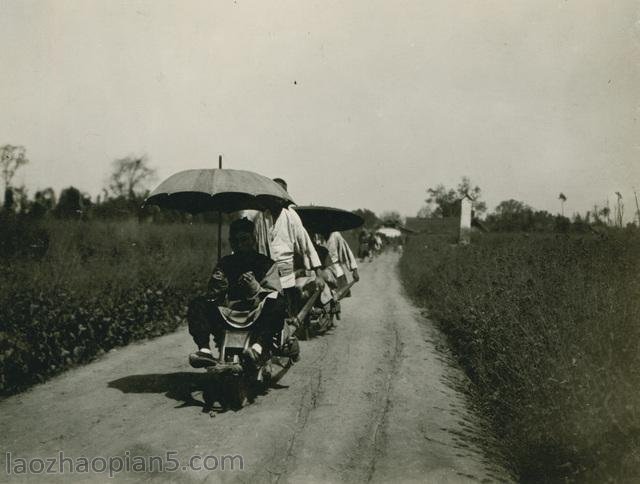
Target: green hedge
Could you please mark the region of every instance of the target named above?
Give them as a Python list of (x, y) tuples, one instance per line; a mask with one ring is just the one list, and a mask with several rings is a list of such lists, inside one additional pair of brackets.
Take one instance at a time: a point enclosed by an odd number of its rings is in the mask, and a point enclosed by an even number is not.
[(611, 232), (608, 237), (545, 235), (486, 235), (465, 248), (426, 237), (412, 239), (401, 260), (401, 270), (407, 290), (418, 303), (426, 307), (448, 337), (459, 360), (474, 384), (472, 393), (482, 411), (491, 421), (505, 454), (522, 481), (529, 482), (583, 481), (592, 482), (640, 478), (640, 282), (640, 238), (636, 232)]
[[(41, 224), (13, 226), (4, 221), (3, 229), (16, 235), (26, 246), (35, 245), (29, 236), (47, 241), (46, 250), (32, 251), (6, 250), (0, 257), (0, 395), (14, 393), (78, 363), (84, 363), (104, 352), (132, 341), (160, 335), (175, 330), (184, 320), (188, 301), (203, 290), (217, 255), (217, 227), (206, 224), (141, 224), (132, 221), (116, 223), (47, 221)], [(13, 242), (4, 247), (17, 247)]]

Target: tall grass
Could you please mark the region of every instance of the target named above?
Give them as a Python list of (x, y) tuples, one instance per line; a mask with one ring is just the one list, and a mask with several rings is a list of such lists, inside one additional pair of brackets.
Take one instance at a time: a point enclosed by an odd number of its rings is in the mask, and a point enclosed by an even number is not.
[[(215, 263), (217, 251), (217, 227), (206, 224), (140, 224), (136, 222), (73, 222), (47, 221), (34, 232), (45, 235), (47, 250), (0, 257), (0, 394), (12, 393), (75, 364), (88, 361), (104, 351), (131, 341), (172, 331), (183, 321), (189, 299), (201, 292)], [(33, 230), (17, 232), (18, 237), (28, 237)]]
[(204, 268), (209, 269), (213, 266), (217, 252), (217, 228), (206, 224), (140, 224), (135, 221), (115, 222), (90, 222), (48, 221), (44, 226), (50, 238), (47, 253), (36, 262), (31, 258), (13, 258), (5, 262), (11, 273), (11, 278), (25, 287), (38, 288), (63, 287), (80, 293), (93, 294), (109, 287), (125, 290), (140, 284), (159, 284), (168, 288), (185, 284)]
[(526, 482), (637, 480), (640, 476), (640, 240), (637, 233), (612, 233), (605, 241), (597, 237), (546, 235), (493, 235), (483, 237), (470, 246), (463, 247), (426, 237), (412, 239), (401, 260), (401, 270), (407, 290), (416, 301), (429, 309), (430, 314), (448, 336), (454, 351), (473, 382), (474, 394), (483, 413), (488, 416), (516, 473)]

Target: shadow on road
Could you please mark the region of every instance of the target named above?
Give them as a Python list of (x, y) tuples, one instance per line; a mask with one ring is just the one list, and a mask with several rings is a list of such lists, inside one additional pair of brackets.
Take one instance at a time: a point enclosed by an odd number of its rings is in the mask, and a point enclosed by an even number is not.
[[(241, 407), (229, 406), (225, 390), (225, 384), (208, 373), (190, 372), (176, 372), (163, 374), (146, 374), (132, 375), (108, 382), (108, 387), (117, 389), (125, 393), (154, 393), (163, 394), (168, 398), (181, 403), (175, 408), (196, 407), (201, 407), (203, 412), (223, 412), (230, 409), (235, 411), (240, 410)], [(266, 394), (267, 390), (263, 388), (257, 388), (247, 396), (248, 402), (253, 402), (257, 396)], [(276, 390), (289, 388), (288, 386), (274, 383), (269, 387)], [(194, 397), (194, 395), (202, 398), (202, 401)]]
[(187, 372), (174, 372), (176, 373), (158, 374), (146, 374), (132, 375), (108, 382), (109, 388), (115, 388), (125, 393), (163, 393), (166, 397), (182, 403), (179, 408), (194, 406), (204, 407), (205, 403), (194, 398), (192, 394), (196, 392), (203, 392), (209, 389), (206, 387), (212, 383), (207, 378), (207, 373)]

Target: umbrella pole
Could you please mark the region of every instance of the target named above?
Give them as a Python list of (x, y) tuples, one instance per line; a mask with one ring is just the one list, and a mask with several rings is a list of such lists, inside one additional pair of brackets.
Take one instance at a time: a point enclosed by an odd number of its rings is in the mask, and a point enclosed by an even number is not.
[[(222, 212), (218, 210), (218, 263), (221, 259), (222, 255), (222, 247), (221, 243), (222, 237)], [(219, 155), (219, 169), (222, 169), (222, 155)]]

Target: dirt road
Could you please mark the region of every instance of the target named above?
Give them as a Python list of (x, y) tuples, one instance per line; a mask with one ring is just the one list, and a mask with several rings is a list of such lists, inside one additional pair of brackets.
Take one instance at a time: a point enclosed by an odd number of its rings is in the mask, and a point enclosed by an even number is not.
[[(462, 376), (436, 348), (438, 333), (405, 298), (396, 273), (397, 254), (387, 254), (361, 268), (362, 280), (354, 289), (354, 297), (343, 301), (343, 318), (333, 333), (302, 343), (302, 358), (276, 387), (242, 410), (210, 415), (202, 410), (202, 372), (189, 368), (186, 357), (194, 348), (185, 328), (177, 333), (114, 351), (88, 366), (73, 370), (27, 392), (0, 402), (0, 449), (5, 466), (0, 471), (0, 480), (33, 481), (107, 481), (106, 474), (79, 473), (60, 475), (7, 476), (7, 470), (20, 471), (20, 458), (59, 458), (62, 451), (66, 458), (120, 457), (120, 464), (144, 466), (135, 456), (168, 456), (181, 461), (177, 472), (150, 472), (118, 472), (116, 481), (175, 480), (186, 482), (436, 482), (495, 481), (507, 475), (486, 460), (472, 442), (478, 431), (466, 409), (464, 399), (448, 383)], [(238, 470), (239, 460), (234, 460), (236, 470), (214, 470), (183, 470), (190, 456), (220, 456), (241, 454), (244, 470)], [(193, 466), (215, 467), (217, 461), (196, 459)], [(84, 472), (81, 461), (63, 463), (67, 472), (71, 465)], [(103, 461), (95, 459), (91, 467), (100, 471)], [(40, 462), (31, 460), (32, 470), (39, 471)], [(115, 471), (119, 465), (118, 460), (111, 463)], [(174, 468), (173, 459), (165, 465)], [(59, 472), (59, 461), (52, 470)]]

